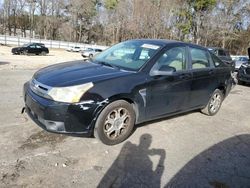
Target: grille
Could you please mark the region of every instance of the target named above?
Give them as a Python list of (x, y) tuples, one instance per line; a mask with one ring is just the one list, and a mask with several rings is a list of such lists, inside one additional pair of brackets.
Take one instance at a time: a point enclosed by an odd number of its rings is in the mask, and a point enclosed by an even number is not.
[(250, 76), (250, 68), (246, 68), (246, 74), (249, 74)]

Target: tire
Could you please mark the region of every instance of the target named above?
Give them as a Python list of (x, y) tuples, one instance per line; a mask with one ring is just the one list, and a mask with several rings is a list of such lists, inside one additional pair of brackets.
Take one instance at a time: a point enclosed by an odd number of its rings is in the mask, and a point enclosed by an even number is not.
[(239, 80), (238, 81), (238, 85), (244, 85), (244, 82)]
[(42, 56), (46, 56), (46, 52), (42, 51), (41, 54)]
[(212, 116), (216, 114), (219, 110), (222, 104), (224, 97), (224, 96), (221, 90), (217, 89), (213, 92), (213, 93), (208, 103), (205, 108), (204, 108), (200, 111), (204, 114), (209, 115), (207, 116)]
[(131, 104), (123, 100), (119, 100), (114, 102), (113, 102), (104, 108), (100, 114), (99, 115), (96, 122), (94, 130), (94, 136), (99, 139), (103, 143), (107, 145), (113, 145), (118, 144), (122, 142), (129, 137), (133, 129), (135, 122), (135, 113), (133, 108)]
[(89, 54), (89, 57), (90, 59), (93, 58), (93, 54)]
[(27, 51), (23, 51), (19, 53), (21, 54), (19, 55), (27, 55)]

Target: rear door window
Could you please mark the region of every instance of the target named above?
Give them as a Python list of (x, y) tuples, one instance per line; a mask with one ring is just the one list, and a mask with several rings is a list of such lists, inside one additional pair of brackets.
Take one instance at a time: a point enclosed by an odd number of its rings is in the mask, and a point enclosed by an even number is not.
[(220, 60), (217, 56), (212, 53), (210, 53), (212, 59), (215, 67), (225, 67), (225, 64), (221, 61), (223, 60)]
[(192, 69), (199, 69), (206, 68), (210, 67), (210, 65), (207, 51), (201, 49), (190, 47), (190, 51), (192, 62)]

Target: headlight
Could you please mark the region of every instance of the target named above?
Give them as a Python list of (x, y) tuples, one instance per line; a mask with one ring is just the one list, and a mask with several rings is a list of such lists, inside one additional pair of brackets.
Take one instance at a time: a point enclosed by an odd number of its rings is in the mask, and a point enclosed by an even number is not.
[(89, 83), (85, 83), (87, 84), (73, 86), (67, 87), (55, 87), (50, 89), (47, 94), (49, 97), (56, 101), (61, 102), (71, 103), (75, 103), (79, 102), (83, 94), (88, 90), (93, 87), (93, 83), (91, 82)]

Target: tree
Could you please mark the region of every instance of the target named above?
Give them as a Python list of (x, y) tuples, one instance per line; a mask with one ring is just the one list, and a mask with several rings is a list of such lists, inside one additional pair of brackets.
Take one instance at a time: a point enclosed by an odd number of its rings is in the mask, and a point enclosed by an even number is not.
[(119, 0), (105, 0), (105, 8), (109, 10), (112, 10), (116, 8), (119, 2)]

